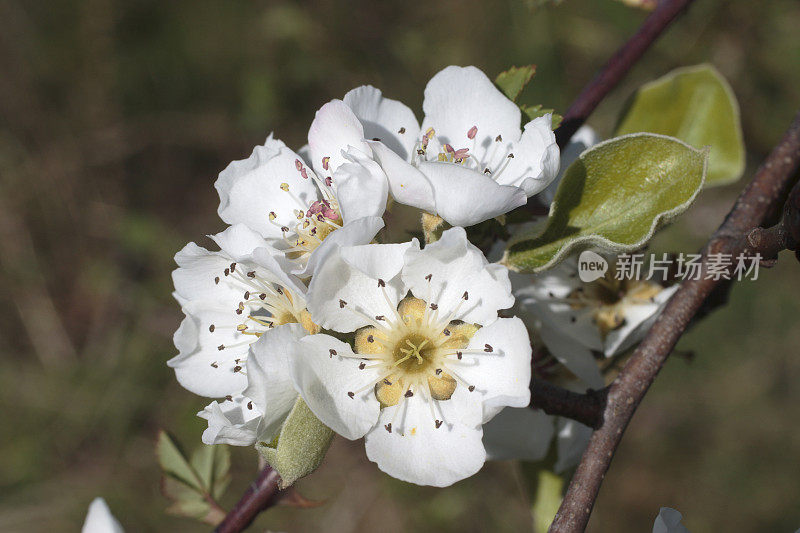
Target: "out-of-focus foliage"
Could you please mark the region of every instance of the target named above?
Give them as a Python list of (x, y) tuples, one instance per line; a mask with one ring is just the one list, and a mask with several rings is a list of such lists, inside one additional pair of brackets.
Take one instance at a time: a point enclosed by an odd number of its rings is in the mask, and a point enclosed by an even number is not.
[(161, 484), (162, 492), (173, 503), (166, 511), (176, 515), (199, 519), (212, 525), (217, 525), (224, 517), (224, 512), (215, 501), (225, 493), (230, 481), (230, 455), (227, 445), (209, 446), (201, 443), (188, 460), (166, 432), (162, 431), (159, 435), (156, 447), (156, 454), (163, 473)]
[(644, 85), (636, 92), (617, 129), (616, 136), (637, 132), (648, 132), (674, 136), (698, 148), (711, 147), (706, 186), (724, 185), (740, 178), (745, 166), (745, 149), (742, 138), (739, 105), (733, 92), (726, 80), (713, 66), (705, 64), (677, 69), (658, 79)]
[(707, 150), (698, 150), (674, 138), (654, 134), (640, 133), (614, 138), (589, 148), (568, 168), (559, 185), (543, 230), (537, 226), (531, 235), (518, 235), (509, 243), (504, 261), (511, 269), (522, 272), (538, 272), (554, 266), (576, 248), (593, 246), (614, 252), (632, 251), (643, 247), (659, 227), (685, 211), (694, 200), (704, 183), (708, 158)]
[[(0, 403), (0, 531), (42, 532), (77, 530), (93, 497), (102, 494), (128, 531), (197, 531), (197, 522), (164, 514), (169, 504), (157, 489), (161, 472), (152, 452), (159, 427), (168, 427), (183, 443), (197, 443), (205, 423), (194, 414), (209, 402), (184, 391), (164, 363), (174, 352), (170, 339), (182, 316), (171, 295), (172, 255), (190, 239), (209, 247), (203, 236), (221, 231), (213, 180), (229, 161), (245, 157), (271, 132), (298, 149), (317, 107), (366, 82), (420, 110), (424, 84), (447, 64), (474, 64), (492, 74), (514, 65), (537, 64), (537, 77), (519, 98), (522, 105), (544, 104), (561, 112), (617, 47), (631, 35), (646, 14), (615, 1), (571, 0), (532, 11), (521, 1), (446, 0), (442, 2), (353, 1), (67, 0), (40, 2), (5, 0), (0, 5)], [(691, 531), (794, 531), (798, 523), (800, 465), (786, 459), (800, 455), (795, 422), (800, 416), (800, 365), (796, 266), (786, 262), (733, 290), (731, 306), (696, 327), (680, 346), (697, 354), (690, 366), (680, 359), (669, 361), (633, 422), (605, 482), (589, 531), (650, 530), (655, 509), (667, 504), (683, 511)], [(750, 169), (770, 150), (796, 110), (800, 71), (800, 5), (794, 0), (759, 2), (701, 0), (676, 21), (589, 121), (607, 139), (624, 102), (640, 85), (682, 65), (710, 62), (729, 80), (740, 101)], [(489, 463), (480, 474), (449, 489), (418, 488), (387, 478), (365, 459), (363, 445), (336, 439), (322, 468), (297, 485), (306, 495), (329, 503), (314, 509), (275, 508), (261, 517), (254, 527), (282, 531), (524, 531), (530, 524), (527, 490), (512, 463)], [(729, 208), (741, 182), (701, 196), (690, 212), (653, 243), (665, 251), (695, 252)], [(251, 449), (232, 449), (232, 485), (220, 503), (229, 508), (254, 477), (257, 466)]]

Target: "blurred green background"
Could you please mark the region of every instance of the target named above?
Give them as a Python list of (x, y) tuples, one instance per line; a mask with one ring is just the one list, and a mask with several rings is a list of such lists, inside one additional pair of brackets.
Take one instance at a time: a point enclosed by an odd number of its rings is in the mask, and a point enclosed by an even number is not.
[[(174, 253), (186, 242), (222, 230), (212, 181), (230, 160), (243, 158), (272, 131), (291, 146), (301, 146), (316, 108), (357, 85), (370, 83), (419, 110), (426, 80), (447, 64), (474, 64), (493, 75), (513, 64), (537, 63), (538, 73), (522, 100), (564, 110), (582, 86), (647, 15), (613, 0), (572, 0), (531, 11), (524, 0), (430, 2), (315, 0), (310, 2), (105, 0), (0, 1), (0, 484), (0, 531), (78, 531), (91, 498), (102, 494), (128, 531), (204, 531), (205, 525), (166, 515), (153, 448), (158, 427), (167, 428), (189, 447), (197, 445), (204, 422), (193, 415), (208, 402), (179, 388), (165, 362), (174, 352), (170, 338), (182, 315), (170, 295)], [(690, 531), (792, 531), (800, 525), (800, 321), (798, 265), (787, 256), (777, 267), (735, 287), (730, 305), (697, 327), (680, 343), (696, 357), (671, 359), (631, 424), (604, 485), (588, 530), (595, 532), (649, 532), (660, 505), (679, 508)], [(750, 1), (701, 0), (656, 44), (589, 122), (607, 135), (626, 97), (640, 84), (681, 65), (710, 61), (729, 79), (741, 103), (750, 174), (784, 130), (798, 106), (800, 81), (800, 4), (796, 0)], [(327, 502), (314, 510), (277, 508), (260, 517), (255, 530), (327, 531), (526, 531), (531, 525), (525, 486), (515, 463), (489, 463), (479, 475), (447, 489), (420, 488), (391, 480), (365, 459), (362, 444), (337, 439), (322, 470), (299, 484), (305, 495)], [(689, 213), (660, 237), (659, 243), (677, 251), (694, 252), (720, 223), (742, 183), (705, 192)], [(232, 505), (256, 472), (252, 450), (234, 449), (234, 481), (223, 505)]]

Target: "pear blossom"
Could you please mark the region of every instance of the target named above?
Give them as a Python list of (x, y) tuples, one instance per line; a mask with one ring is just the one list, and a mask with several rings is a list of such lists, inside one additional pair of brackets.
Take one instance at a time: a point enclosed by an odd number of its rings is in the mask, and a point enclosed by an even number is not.
[(91, 503), (82, 528), (82, 533), (125, 533), (121, 525), (112, 514), (107, 504), (103, 498), (97, 497)]
[(541, 337), (550, 352), (577, 376), (596, 389), (604, 384), (598, 371), (595, 355), (608, 358), (624, 352), (640, 341), (661, 312), (667, 301), (677, 289), (676, 285), (666, 287), (654, 280), (616, 279), (613, 263), (603, 277), (589, 283), (582, 282), (578, 277), (576, 257), (572, 256), (551, 270), (535, 275), (513, 275), (512, 282), (520, 314), (538, 321)]
[[(325, 328), (344, 333), (356, 332), (353, 345), (327, 334), (304, 335), (293, 343), (287, 360), (293, 385), (312, 411), (323, 423), (349, 440), (365, 436), (367, 456), (387, 473), (400, 479), (426, 485), (446, 486), (477, 472), (486, 460), (481, 427), (506, 406), (528, 405), (531, 349), (526, 329), (519, 318), (498, 318), (498, 311), (514, 304), (506, 268), (488, 263), (479, 250), (469, 243), (462, 227), (445, 231), (440, 240), (420, 250), (418, 242), (341, 247), (324, 262), (311, 281), (308, 304), (313, 320)], [(274, 381), (281, 373), (273, 370), (252, 382), (263, 391), (289, 390)], [(254, 398), (260, 395), (249, 387), (245, 394)]]
[(291, 262), (280, 252), (269, 246), (263, 237), (245, 225), (237, 224), (210, 238), (220, 247), (219, 251), (209, 251), (193, 243), (186, 245), (175, 257), (178, 267), (173, 273), (175, 296), (186, 315), (174, 337), (174, 342), (179, 354), (168, 361), (181, 385), (195, 394), (217, 398), (238, 394), (247, 386), (247, 379), (243, 372), (250, 345), (272, 327), (289, 323), (302, 323), (310, 331), (316, 330), (305, 307), (305, 285), (288, 271)]
[[(388, 185), (382, 171), (369, 155), (354, 148), (343, 154), (337, 152), (321, 158), (318, 165), (310, 168), (301, 157), (270, 134), (263, 146), (257, 146), (248, 159), (233, 162), (221, 173), (215, 184), (220, 197), (219, 215), (227, 224), (243, 224), (262, 236), (268, 246), (280, 251), (293, 262), (291, 272), (304, 277), (311, 275), (326, 253), (335, 245), (364, 244), (371, 241), (384, 224), (381, 218), (386, 205)], [(310, 154), (315, 154), (327, 144), (319, 140), (313, 123), (310, 133)], [(327, 117), (325, 105), (320, 112)], [(352, 115), (351, 120), (359, 123)]]
[(578, 159), (581, 153), (598, 143), (601, 139), (594, 129), (587, 125), (583, 125), (574, 133), (570, 140), (561, 152), (560, 165), (559, 171), (556, 177), (537, 197), (544, 205), (550, 205), (554, 198), (559, 184), (569, 166)]
[[(397, 132), (403, 133), (403, 150), (397, 150), (394, 142), (369, 141), (375, 160), (379, 162), (388, 179), (392, 195), (398, 202), (416, 207), (439, 216), (452, 225), (469, 226), (503, 214), (526, 203), (527, 198), (543, 190), (556, 176), (559, 164), (559, 152), (551, 126), (551, 116), (547, 115), (531, 120), (521, 129), (521, 112), (518, 106), (502, 94), (485, 74), (475, 67), (450, 66), (436, 74), (426, 86), (423, 107), (425, 116), (420, 129), (408, 118)], [(409, 138), (414, 139), (413, 148), (409, 149)]]

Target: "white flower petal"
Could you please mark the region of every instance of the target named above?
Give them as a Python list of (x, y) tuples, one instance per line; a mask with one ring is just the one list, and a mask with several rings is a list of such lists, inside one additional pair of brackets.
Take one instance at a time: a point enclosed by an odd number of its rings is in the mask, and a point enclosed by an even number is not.
[[(215, 184), (220, 196), (219, 216), (228, 224), (243, 223), (266, 238), (282, 239), (281, 227), (295, 224), (296, 220), (294, 212), (299, 209), (305, 211), (320, 195), (312, 178), (304, 179), (296, 166), (299, 156), (279, 141), (269, 137), (264, 147), (257, 145), (249, 159), (231, 163), (220, 175)], [(273, 211), (277, 217), (271, 221), (269, 215)], [(288, 185), (288, 192), (281, 189), (282, 184)]]
[(387, 177), (389, 188), (392, 196), (397, 202), (424, 210), (431, 213), (436, 213), (436, 206), (433, 186), (428, 178), (413, 166), (380, 142), (370, 142), (375, 159), (381, 166)]
[(551, 125), (551, 115), (547, 114), (531, 121), (525, 125), (521, 138), (512, 148), (514, 156), (501, 172), (496, 173), (493, 177), (499, 184), (522, 187), (529, 197), (545, 189), (556, 177), (559, 167), (559, 149)]
[(511, 307), (514, 301), (507, 270), (500, 265), (489, 265), (480, 250), (467, 241), (466, 231), (458, 226), (444, 231), (439, 241), (428, 245), (422, 251), (411, 247), (406, 254), (406, 264), (401, 277), (416, 297), (438, 304), (440, 315), (449, 313), (462, 301), (465, 291), (469, 299), (462, 303), (456, 318), (469, 322), (487, 325), (496, 319), (498, 310)]
[[(459, 387), (449, 400), (435, 402), (434, 416), (443, 422), (437, 429), (427, 399), (418, 394), (396, 406), (384, 408), (381, 412), (379, 423), (366, 436), (365, 445), (368, 458), (376, 463), (381, 470), (398, 479), (422, 485), (444, 487), (477, 473), (485, 462), (486, 454), (482, 441), (481, 416), (480, 402), (475, 401), (463, 387)], [(391, 423), (391, 433), (385, 428)]]
[(388, 195), (388, 183), (385, 173), (375, 161), (356, 151), (350, 150), (347, 155), (350, 162), (346, 162), (339, 167), (334, 175), (334, 183), (336, 187), (336, 194), (343, 220), (345, 224), (362, 217), (381, 217), (385, 211)]
[(374, 426), (378, 418), (380, 407), (372, 387), (360, 392), (355, 392), (371, 383), (375, 383), (380, 377), (375, 369), (359, 369), (360, 360), (355, 358), (352, 350), (348, 344), (328, 335), (312, 335), (303, 338), (293, 344), (290, 371), (296, 388), (310, 409), (321, 422), (343, 437), (353, 440), (361, 437)]
[(548, 451), (555, 432), (555, 417), (550, 416), (539, 409), (523, 408), (505, 408), (488, 423), (483, 426), (484, 435), (483, 440), (489, 460), (506, 460), (517, 459), (527, 461), (538, 461), (545, 457)]
[(607, 357), (611, 357), (630, 348), (642, 339), (653, 324), (674, 292), (678, 289), (678, 284), (664, 289), (655, 296), (652, 303), (636, 304), (629, 304), (624, 311), (625, 321), (622, 326), (609, 332), (604, 343), (604, 352)]
[[(407, 250), (418, 248), (416, 240), (409, 243), (385, 245), (377, 244), (336, 248), (326, 259), (310, 282), (307, 305), (314, 322), (325, 328), (343, 332), (350, 332), (374, 322), (368, 318), (377, 316), (394, 317), (396, 310), (396, 305), (408, 290), (398, 275), (403, 264), (403, 258)], [(378, 279), (385, 281), (385, 287), (379, 287)]]
[(270, 329), (263, 334), (258, 341), (250, 345), (250, 351), (247, 361), (247, 387), (242, 394), (250, 398), (263, 415), (263, 426), (261, 439), (269, 442), (279, 433), (281, 425), (294, 405), (298, 395), (290, 373), (291, 355), (294, 342), (307, 335), (307, 331), (299, 324), (287, 324)]
[[(240, 291), (233, 287), (224, 276), (224, 270), (230, 267), (232, 259), (216, 252), (211, 252), (193, 243), (189, 243), (175, 255), (175, 261), (179, 267), (172, 273), (176, 296), (181, 304), (194, 300), (208, 300), (221, 302), (224, 304), (235, 301), (239, 296)], [(216, 277), (220, 279), (219, 283), (215, 282)]]
[[(216, 308), (214, 302), (192, 301), (184, 306), (185, 317), (174, 336), (174, 343), (180, 354), (167, 361), (168, 366), (174, 368), (177, 380), (184, 388), (198, 395), (216, 398), (239, 393), (246, 387), (246, 376), (240, 371), (235, 371), (236, 366), (242, 368), (247, 357), (247, 345), (241, 343), (249, 341), (253, 338), (237, 332), (232, 322), (233, 310)], [(216, 325), (213, 332), (208, 328), (212, 324)]]
[(524, 190), (516, 186), (500, 185), (492, 178), (463, 166), (446, 162), (424, 162), (419, 164), (419, 170), (430, 182), (434, 191), (436, 213), (453, 226), (470, 226), (506, 213), (527, 203), (527, 197)]
[[(475, 67), (465, 67), (449, 66), (438, 73), (430, 80), (425, 90), (423, 108), (425, 116), (421, 131), (425, 131), (430, 127), (434, 128), (437, 137), (457, 149), (467, 147), (473, 152), (484, 153), (499, 134), (507, 142), (516, 142), (520, 137), (521, 112), (518, 106), (502, 94), (485, 74)], [(474, 139), (469, 139), (468, 133), (473, 126), (478, 128)]]
[[(364, 128), (350, 107), (341, 100), (332, 100), (324, 105), (317, 111), (308, 133), (308, 139), (312, 166), (320, 176), (330, 176), (345, 160), (341, 152), (346, 152), (351, 146), (369, 155), (370, 150), (364, 139)], [(328, 158), (328, 170), (324, 169), (323, 158)]]
[(558, 457), (553, 470), (557, 473), (562, 473), (578, 464), (584, 451), (587, 447), (592, 434), (591, 428), (571, 419), (563, 418), (558, 418), (557, 451)]
[(666, 507), (662, 507), (654, 522), (653, 529), (653, 533), (689, 533), (688, 529), (680, 523), (683, 517), (681, 513), (674, 509)]
[(530, 402), (531, 360), (532, 348), (526, 327), (518, 317), (501, 318), (477, 331), (469, 343), (468, 350), (490, 350), (486, 346), (491, 347), (491, 351), (475, 355), (464, 354), (461, 364), (455, 367), (460, 376), (475, 389), (472, 393), (484, 403), (484, 423), (488, 421), (501, 407), (527, 407)]
[(366, 244), (372, 241), (377, 233), (385, 226), (381, 217), (364, 217), (355, 220), (332, 232), (312, 253), (305, 266), (296, 268), (293, 273), (304, 278), (315, 274), (319, 267), (333, 251), (342, 246)]
[(91, 503), (85, 521), (82, 528), (82, 533), (124, 533), (124, 529), (111, 513), (110, 509), (103, 498), (97, 497)]
[(605, 384), (597, 363), (593, 356), (592, 351), (583, 344), (568, 335), (549, 326), (544, 325), (538, 330), (542, 340), (550, 353), (563, 365), (579, 378), (595, 389), (601, 389)]
[(342, 100), (350, 107), (361, 122), (364, 129), (364, 137), (368, 139), (378, 139), (405, 160), (409, 160), (411, 152), (419, 136), (420, 128), (413, 111), (404, 104), (398, 101), (383, 97), (380, 90), (371, 86), (362, 86), (348, 92)]
[(253, 250), (261, 247), (268, 246), (267, 242), (260, 234), (243, 224), (233, 224), (223, 231), (210, 237), (219, 247), (221, 251), (235, 261), (241, 261), (251, 258)]
[(239, 395), (222, 402), (212, 402), (196, 415), (208, 421), (208, 428), (202, 433), (202, 442), (209, 445), (222, 444), (228, 444), (238, 446), (251, 446), (259, 439), (262, 422), (262, 413), (257, 409), (249, 398)]

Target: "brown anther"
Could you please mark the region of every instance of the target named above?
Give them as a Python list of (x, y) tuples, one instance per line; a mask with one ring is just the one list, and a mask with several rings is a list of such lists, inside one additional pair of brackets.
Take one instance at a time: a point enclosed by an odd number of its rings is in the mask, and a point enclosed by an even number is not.
[(370, 334), (369, 336), (368, 334), (367, 340), (369, 343), (373, 343), (374, 341), (374, 336)]
[(444, 329), (442, 333), (446, 336), (450, 336), (451, 333), (449, 329)]
[(462, 297), (465, 301), (469, 299), (469, 296), (468, 291), (465, 291)]
[(215, 325), (213, 324), (212, 323), (209, 327), (209, 332), (212, 332), (212, 334), (215, 330)]
[(379, 141), (382, 139), (375, 137), (377, 138), (372, 138), (373, 141)]
[(251, 278), (255, 278), (256, 274), (256, 272), (254, 271), (250, 271), (249, 273), (248, 271), (246, 275)]
[(513, 159), (514, 158), (514, 154), (513, 153), (509, 153), (508, 157), (509, 159)]
[(221, 351), (225, 349), (225, 348), (224, 344), (222, 344), (217, 347), (218, 351)]
[(406, 128), (405, 127), (401, 127), (398, 131), (399, 134), (404, 134), (406, 132)]
[(456, 352), (457, 358), (459, 360), (461, 360), (463, 356), (463, 353), (459, 351)]
[(442, 426), (443, 421), (439, 420), (435, 420), (435, 428), (437, 429)]
[(485, 168), (483, 172), (485, 173), (483, 174), (490, 175), (492, 173), (490, 169), (488, 168), (489, 167)]
[(385, 316), (381, 315), (378, 315), (374, 318), (378, 321), (384, 321), (386, 320)]
[(252, 401), (249, 401), (247, 404), (247, 406), (248, 410), (252, 410), (253, 409), (253, 405)]
[(249, 300), (250, 296), (250, 292), (248, 291), (247, 290), (244, 294), (244, 298), (245, 300)]
[(442, 369), (441, 368), (437, 368), (435, 371), (436, 376), (437, 375), (440, 375), (442, 373)]
[(381, 287), (385, 287), (386, 285), (385, 281), (382, 279), (378, 279), (378, 286)]
[(218, 363), (215, 361), (210, 364), (210, 366), (216, 369), (217, 367), (218, 369)]
[(230, 395), (226, 395), (225, 398), (228, 401), (232, 401), (232, 396)]
[(329, 352), (331, 358), (335, 355), (337, 355), (337, 351), (334, 349), (330, 349)]
[(406, 391), (404, 395), (407, 398), (409, 398), (413, 396), (413, 393), (410, 389)]
[(386, 385), (392, 385), (392, 382), (390, 381), (386, 378), (384, 378), (383, 381)]
[(430, 309), (435, 311), (436, 310), (438, 309), (438, 304), (434, 303), (431, 303), (430, 305)]
[(276, 286), (275, 289), (275, 291), (279, 294), (284, 295), (283, 290), (280, 286)]
[(425, 280), (429, 282), (430, 282), (432, 278), (432, 274), (429, 274), (425, 276)]
[(473, 392), (475, 390), (475, 386), (471, 385), (467, 387), (469, 392)]
[(339, 303), (340, 308), (344, 308), (347, 304), (347, 302), (341, 299), (340, 298)]
[(361, 370), (363, 370), (366, 366), (367, 365), (363, 362), (361, 363), (360, 363), (358, 368)]
[(231, 263), (230, 268), (231, 272), (235, 272), (236, 265), (235, 261), (234, 263)]
[(224, 271), (224, 275), (227, 276), (230, 274), (230, 271), (227, 267)]
[(500, 135), (498, 135), (495, 139), (496, 142), (502, 142), (502, 136)]
[(220, 280), (220, 279), (218, 276), (214, 278), (215, 284), (218, 284)]
[(265, 300), (266, 296), (267, 296), (266, 293), (261, 293), (259, 296), (259, 297), (261, 300)]
[(389, 423), (384, 426), (387, 432), (391, 433), (392, 431), (392, 425), (393, 424)]
[(238, 372), (242, 370), (242, 366), (238, 365), (237, 365), (233, 367), (233, 372)]
[(354, 398), (354, 392), (350, 391), (351, 392), (347, 392), (347, 394), (350, 398)]
[(487, 344), (485, 344), (485, 346), (484, 351), (488, 353), (492, 352), (493, 351), (493, 347), (491, 345)]

